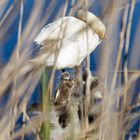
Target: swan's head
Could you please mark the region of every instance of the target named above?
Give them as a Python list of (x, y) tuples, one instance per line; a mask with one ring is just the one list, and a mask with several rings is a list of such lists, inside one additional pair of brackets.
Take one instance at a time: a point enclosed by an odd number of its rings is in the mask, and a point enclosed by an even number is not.
[(90, 28), (97, 34), (98, 34), (100, 39), (105, 39), (106, 37), (106, 28), (103, 22), (92, 13), (88, 11), (86, 11), (82, 9), (78, 10), (76, 15), (78, 19), (79, 19), (87, 23)]

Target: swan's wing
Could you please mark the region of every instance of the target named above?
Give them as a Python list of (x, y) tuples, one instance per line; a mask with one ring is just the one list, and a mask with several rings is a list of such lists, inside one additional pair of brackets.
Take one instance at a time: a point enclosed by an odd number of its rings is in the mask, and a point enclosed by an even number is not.
[(34, 56), (30, 61), (30, 62), (38, 64), (44, 64), (49, 66), (54, 65), (55, 59), (55, 54), (57, 47), (56, 47), (58, 40), (46, 40), (45, 45), (40, 45), (40, 46), (38, 45), (37, 53), (36, 51)]
[(56, 67), (57, 69), (66, 68), (70, 68), (80, 64), (97, 46), (100, 42), (99, 43), (99, 38), (89, 27), (86, 31), (86, 23), (77, 19), (73, 17), (63, 17), (48, 25), (41, 30), (40, 34), (36, 37), (35, 41), (36, 43), (41, 45), (42, 46), (39, 51), (37, 59), (35, 59), (38, 63), (42, 62), (44, 65), (44, 63), (48, 66), (53, 66), (57, 59)]
[(66, 37), (68, 37), (79, 31), (83, 26), (87, 26), (85, 25), (87, 24), (82, 21), (74, 17), (67, 16), (69, 17), (64, 17), (60, 18), (44, 27), (35, 39), (34, 42), (38, 43), (36, 44), (40, 44), (44, 45), (45, 40), (57, 40), (62, 39)]

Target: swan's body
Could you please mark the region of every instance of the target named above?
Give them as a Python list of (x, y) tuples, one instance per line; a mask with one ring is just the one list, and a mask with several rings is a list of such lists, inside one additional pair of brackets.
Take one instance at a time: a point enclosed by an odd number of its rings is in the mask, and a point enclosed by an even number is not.
[(48, 66), (55, 66), (56, 69), (69, 68), (76, 67), (74, 66), (79, 66), (84, 59), (100, 44), (101, 40), (101, 39), (97, 33), (85, 22), (74, 17), (68, 16), (69, 17), (64, 17), (60, 18), (44, 27), (35, 39), (35, 43), (38, 45), (42, 46), (39, 51), (38, 56), (34, 59), (32, 61), (40, 64), (45, 64)]

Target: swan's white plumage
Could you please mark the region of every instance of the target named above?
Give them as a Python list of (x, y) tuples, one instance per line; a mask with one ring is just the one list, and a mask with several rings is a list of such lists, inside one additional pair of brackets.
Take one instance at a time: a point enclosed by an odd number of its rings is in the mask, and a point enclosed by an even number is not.
[(64, 17), (60, 18), (44, 27), (39, 34), (35, 39), (36, 44), (40, 45), (44, 45), (43, 46), (40, 51), (40, 55), (36, 58), (31, 61), (33, 62), (40, 63), (44, 63), (48, 66), (54, 66), (54, 63), (56, 68), (56, 69), (69, 68), (80, 65), (80, 64), (100, 43), (101, 42), (99, 37), (97, 33), (96, 33), (89, 27), (88, 27), (86, 23), (74, 17), (68, 16), (69, 17)]
[(52, 40), (57, 39), (62, 39), (67, 38), (71, 36), (82, 29), (84, 26), (85, 28), (85, 23), (82, 21), (74, 17), (68, 16), (69, 17), (64, 17), (60, 18), (53, 22), (47, 25), (43, 28), (39, 34), (35, 39), (35, 42), (39, 43), (37, 44), (42, 44), (42, 41), (43, 43), (46, 39), (49, 40), (54, 39)]
[[(65, 46), (61, 48), (57, 58), (56, 67), (59, 69), (66, 67), (71, 67), (69, 68), (80, 65), (81, 62), (94, 50), (99, 43), (100, 43), (99, 38), (95, 33), (93, 36), (93, 34), (89, 29), (86, 34), (86, 32), (83, 33), (78, 35), (78, 38), (77, 36), (68, 38), (62, 42), (62, 46)], [(89, 37), (87, 37), (87, 33), (88, 34)]]

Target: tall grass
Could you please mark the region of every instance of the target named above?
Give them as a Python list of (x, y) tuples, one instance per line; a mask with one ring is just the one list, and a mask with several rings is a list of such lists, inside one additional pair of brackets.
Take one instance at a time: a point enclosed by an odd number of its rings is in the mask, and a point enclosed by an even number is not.
[[(98, 68), (96, 72), (99, 79), (104, 84), (103, 99), (100, 105), (92, 107), (94, 111), (101, 109), (100, 115), (91, 123), (88, 122), (88, 114), (84, 113), (83, 122), (78, 118), (76, 103), (70, 103), (70, 123), (65, 131), (60, 128), (59, 124), (55, 122), (54, 126), (51, 126), (52, 117), (56, 119), (56, 113), (52, 113), (54, 110), (54, 106), (50, 105), (50, 98), (53, 86), (55, 73), (55, 66), (52, 70), (52, 73), (48, 82), (46, 76), (46, 70), (48, 70), (44, 64), (36, 65), (30, 64), (30, 62), (32, 51), (31, 47), (34, 39), (40, 30), (48, 21), (53, 12), (57, 11), (57, 14), (50, 20), (53, 21), (59, 17), (65, 16), (68, 8), (68, 0), (61, 4), (59, 9), (55, 8), (57, 1), (53, 0), (50, 1), (46, 8), (45, 0), (40, 1), (38, 0), (33, 0), (31, 11), (26, 11), (27, 0), (13, 0), (10, 5), (7, 0), (3, 1), (0, 1), (0, 46), (2, 51), (0, 54), (2, 56), (9, 38), (12, 38), (13, 32), (11, 29), (14, 26), (15, 20), (18, 20), (17, 35), (17, 41), (10, 58), (7, 63), (0, 62), (0, 105), (1, 103), (0, 112), (0, 140), (21, 138), (22, 139), (26, 139), (27, 135), (31, 139), (30, 135), (37, 135), (35, 139), (52, 139), (52, 134), (56, 134), (53, 137), (57, 139), (84, 139), (115, 140), (126, 139), (134, 123), (139, 120), (140, 115), (138, 111), (134, 113), (134, 109), (138, 108), (140, 103), (139, 97), (140, 89), (135, 90), (138, 80), (140, 76), (139, 65), (140, 48), (138, 47), (140, 30), (140, 24), (138, 23), (134, 37), (133, 43), (130, 42), (133, 34), (132, 35), (133, 22), (135, 6), (139, 5), (139, 1), (131, 0), (130, 2), (121, 0), (115, 1), (105, 0), (107, 1), (91, 1), (77, 0), (77, 2), (72, 1), (71, 8), (69, 15), (75, 16), (74, 15), (78, 8), (94, 9), (95, 10), (98, 3), (102, 8), (100, 16), (105, 23), (107, 28), (107, 40), (103, 41), (102, 46), (104, 47), (98, 47), (98, 51), (101, 51), (100, 55), (97, 59)], [(34, 93), (36, 87), (40, 82), (42, 78), (42, 89), (39, 94), (42, 96), (42, 110), (40, 114), (35, 116), (28, 116), (27, 108), (30, 104), (30, 100)], [(86, 94), (86, 101), (82, 107), (86, 109), (89, 97), (90, 94)], [(136, 133), (136, 139), (140, 140), (140, 128)], [(23, 124), (19, 126), (19, 119), (22, 114), (23, 116)], [(26, 18), (26, 12), (29, 12), (29, 16), (27, 19), (27, 23), (23, 23), (24, 18)], [(42, 137), (39, 137), (39, 132), (40, 128)], [(90, 59), (87, 59), (88, 68)], [(123, 58), (124, 54), (128, 57)], [(122, 77), (124, 77), (124, 81), (122, 81)], [(86, 92), (90, 92), (88, 88)], [(124, 70), (123, 67), (123, 62), (124, 64)], [(136, 96), (134, 101), (134, 96)]]

